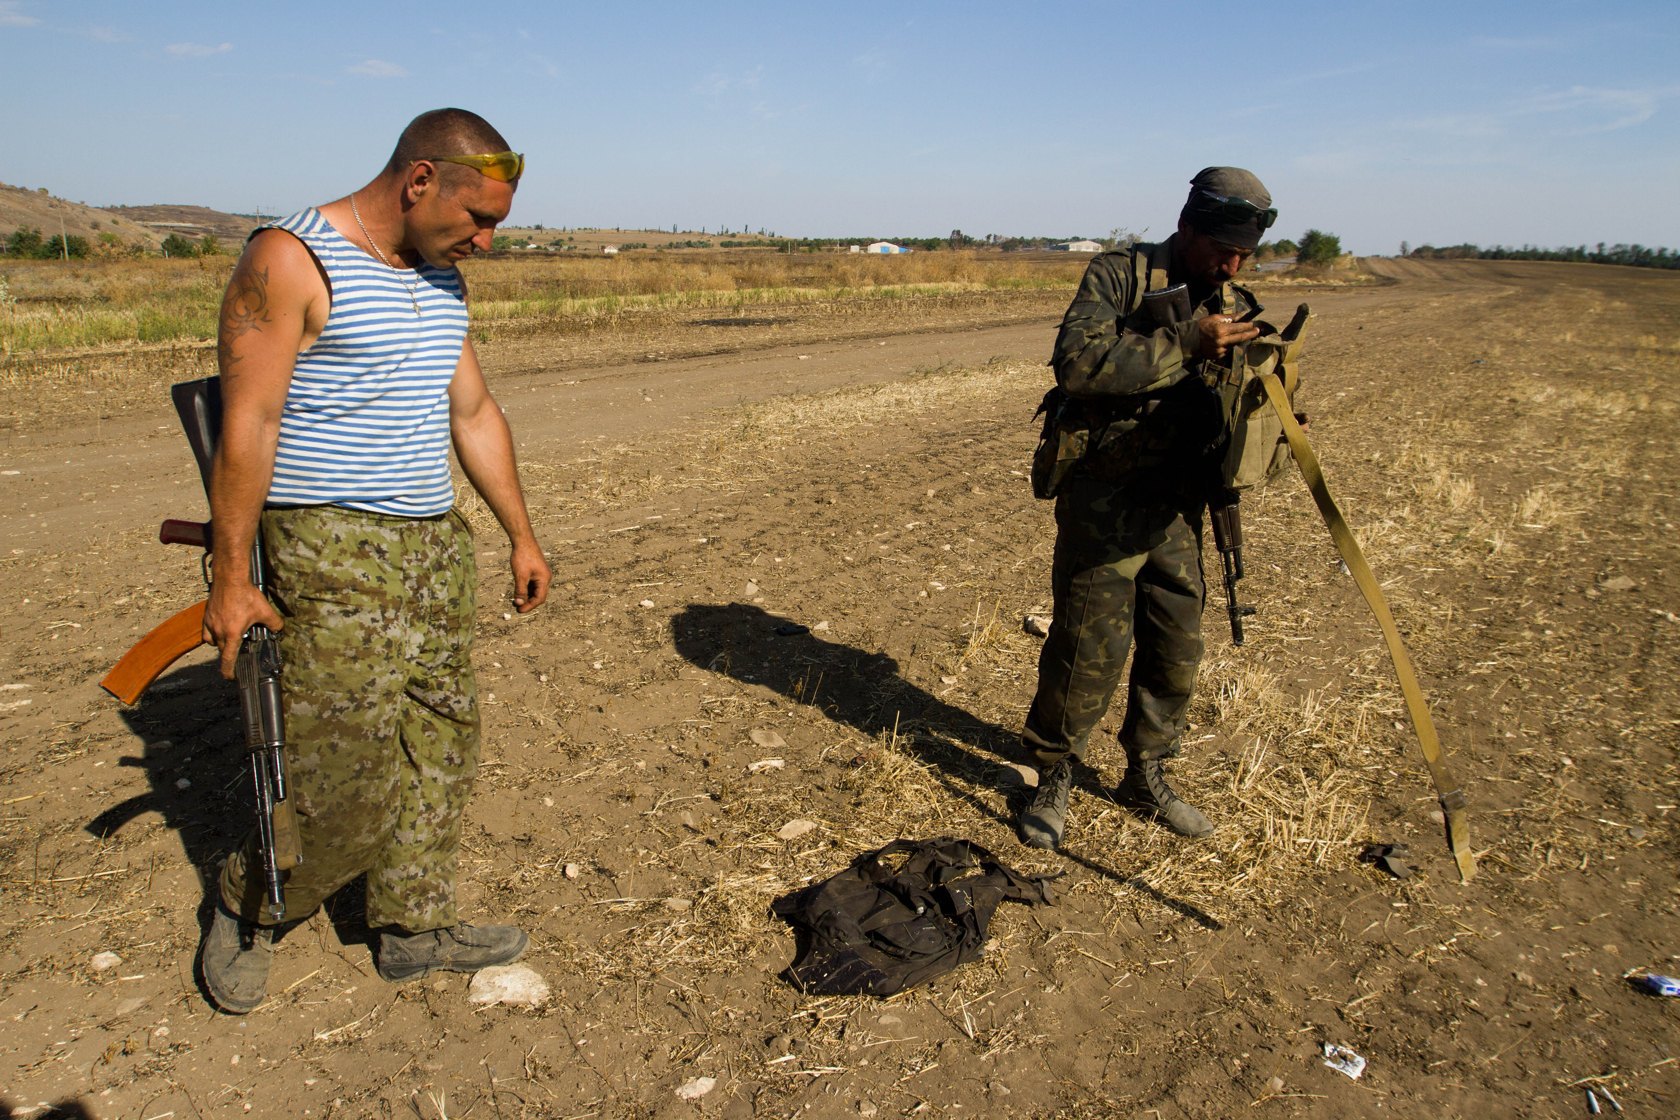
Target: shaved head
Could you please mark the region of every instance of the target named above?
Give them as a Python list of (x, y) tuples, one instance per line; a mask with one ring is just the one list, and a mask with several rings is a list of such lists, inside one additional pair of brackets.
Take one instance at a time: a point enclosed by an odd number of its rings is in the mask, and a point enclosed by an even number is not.
[[(469, 111), (457, 108), (443, 108), (420, 114), (404, 129), (385, 168), (387, 174), (401, 174), (413, 161), (443, 156), (485, 154), (510, 150), (510, 146), (502, 135), (482, 117)], [(478, 173), (471, 168), (441, 163), (438, 167), (441, 181), (447, 189)]]

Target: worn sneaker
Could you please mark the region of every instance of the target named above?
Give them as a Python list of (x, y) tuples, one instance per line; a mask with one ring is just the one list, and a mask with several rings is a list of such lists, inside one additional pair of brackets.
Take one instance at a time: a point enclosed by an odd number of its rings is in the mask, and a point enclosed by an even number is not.
[(266, 1000), (268, 979), (273, 952), (273, 930), (244, 921), (218, 904), (213, 920), (200, 947), (200, 967), (206, 988), (217, 1006), (223, 1011), (233, 1014), (247, 1014)]
[(474, 926), (462, 923), (448, 928), (413, 934), (386, 932), (381, 934), (376, 970), (384, 980), (396, 983), (412, 980), (440, 970), (472, 972), (488, 967), (510, 963), (521, 956), (528, 944), (527, 934), (513, 926)]
[(1032, 802), (1021, 815), (1018, 822), (1020, 837), (1029, 846), (1054, 850), (1059, 846), (1064, 835), (1069, 795), (1073, 777), (1073, 763), (1071, 758), (1064, 758), (1045, 768), (1040, 768), (1038, 787)]
[(1144, 816), (1160, 820), (1180, 836), (1201, 837), (1213, 833), (1214, 827), (1207, 817), (1179, 797), (1165, 779), (1163, 759), (1154, 759), (1130, 765), (1116, 791), (1116, 800)]

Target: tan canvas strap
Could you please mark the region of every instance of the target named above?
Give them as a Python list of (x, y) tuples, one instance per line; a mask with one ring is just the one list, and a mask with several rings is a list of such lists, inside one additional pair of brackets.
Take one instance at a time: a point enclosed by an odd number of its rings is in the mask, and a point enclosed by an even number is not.
[(1468, 836), (1467, 803), (1463, 790), (1450, 775), (1425, 699), (1399, 633), (1377, 581), (1358, 544), (1329, 492), (1318, 459), (1293, 415), (1284, 387), (1274, 374), (1262, 374), (1261, 379), (1271, 403), (1281, 421), (1294, 458), (1339, 551), (1380, 626), (1403, 693), (1408, 712), (1432, 778), (1445, 820), (1447, 839), (1463, 883), (1474, 876), (1475, 863)]
[(1166, 289), (1170, 284), (1168, 273), (1172, 258), (1167, 242), (1163, 241), (1151, 245), (1148, 257), (1149, 291)]
[(1168, 287), (1167, 265), (1170, 261), (1161, 246), (1138, 244), (1131, 249), (1132, 274), (1140, 283), (1133, 282), (1123, 318), (1135, 312), (1141, 305), (1143, 295), (1147, 292), (1157, 291)]
[(1292, 401), (1299, 385), (1299, 368), (1298, 361), (1301, 345), (1298, 338), (1285, 344), (1280, 360), (1280, 367), (1283, 371), (1284, 387), (1288, 398)]

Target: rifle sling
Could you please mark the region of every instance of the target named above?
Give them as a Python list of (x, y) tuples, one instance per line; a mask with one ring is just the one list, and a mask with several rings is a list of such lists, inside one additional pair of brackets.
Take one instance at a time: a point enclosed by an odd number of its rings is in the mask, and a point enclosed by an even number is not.
[(1283, 386), (1274, 374), (1260, 375), (1269, 400), (1280, 419), (1295, 460), (1333, 540), (1380, 627), (1443, 812), (1448, 843), (1463, 883), (1469, 881), (1475, 873), (1475, 859), (1469, 843), (1467, 803), (1464, 793), (1450, 773), (1423, 694), (1400, 635), (1376, 579), (1355, 538), (1329, 492), (1318, 459), (1294, 416)]

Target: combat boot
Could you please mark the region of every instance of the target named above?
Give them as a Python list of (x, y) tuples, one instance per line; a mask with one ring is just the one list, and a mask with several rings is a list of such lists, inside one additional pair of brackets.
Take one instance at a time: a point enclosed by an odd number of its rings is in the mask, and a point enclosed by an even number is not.
[(381, 978), (396, 983), (416, 979), (435, 971), (475, 972), (484, 968), (510, 963), (520, 957), (528, 945), (527, 934), (513, 926), (474, 926), (462, 923), (452, 927), (413, 934), (390, 931), (382, 933), (376, 967)]
[(223, 1011), (233, 1014), (247, 1014), (266, 1000), (266, 991), (273, 951), (274, 930), (245, 922), (218, 904), (213, 920), (200, 947), (200, 967), (206, 988), (217, 1006)]
[(1069, 796), (1073, 777), (1073, 762), (1071, 758), (1064, 757), (1048, 767), (1040, 767), (1037, 791), (1031, 803), (1021, 815), (1018, 822), (1020, 837), (1029, 846), (1054, 850), (1060, 845), (1064, 834)]
[(1116, 793), (1116, 801), (1147, 816), (1160, 820), (1176, 833), (1190, 837), (1206, 836), (1214, 830), (1212, 824), (1203, 814), (1180, 798), (1165, 779), (1163, 758), (1130, 763)]

